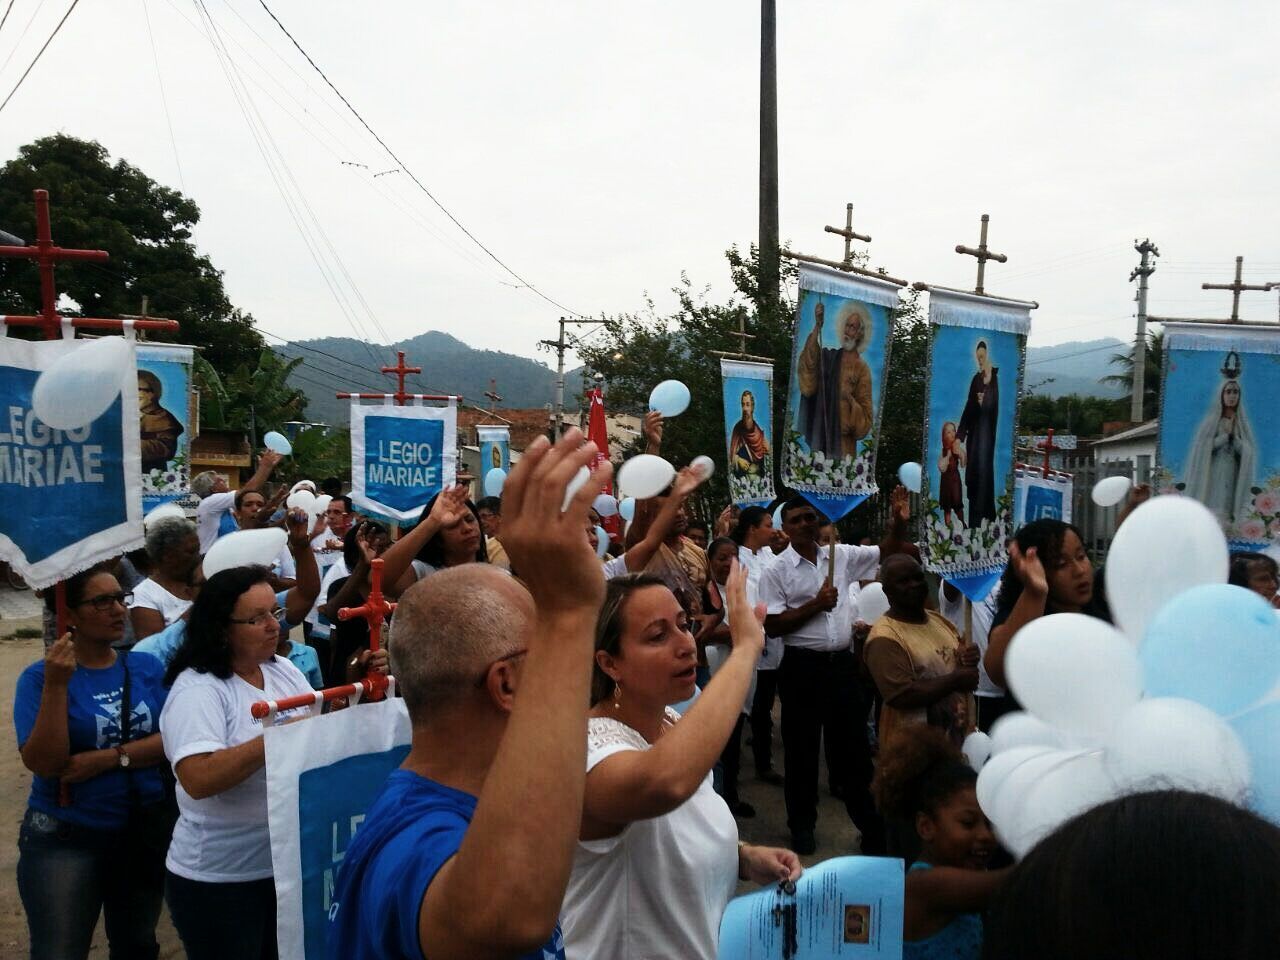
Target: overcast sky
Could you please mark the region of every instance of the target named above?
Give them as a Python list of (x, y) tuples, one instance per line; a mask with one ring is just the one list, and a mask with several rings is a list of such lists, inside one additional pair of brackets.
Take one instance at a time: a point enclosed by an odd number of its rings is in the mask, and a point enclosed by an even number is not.
[[(903, 278), (971, 288), (974, 262), (952, 252), (957, 242), (976, 246), (979, 214), (992, 215), (990, 245), (1010, 260), (987, 271), (989, 292), (1038, 300), (1032, 344), (1133, 335), (1133, 238), (1151, 236), (1161, 251), (1149, 309), (1155, 314), (1226, 316), (1231, 294), (1199, 291), (1200, 281), (1230, 281), (1234, 256), (1244, 255), (1247, 281), (1280, 281), (1280, 5), (1273, 1), (854, 3), (781, 0), (778, 19), (781, 225), (784, 242), (838, 260), (842, 241), (821, 232), (854, 202), (855, 228), (872, 235), (871, 262)], [(664, 308), (682, 271), (720, 297), (730, 291), (722, 250), (756, 239), (759, 4), (745, 0), (505, 3), (268, 0), (283, 22), (386, 142), (465, 226), (521, 276), (570, 310), (596, 315), (639, 309), (648, 290)], [(475, 346), (533, 356), (563, 311), (523, 288), (474, 245), (401, 173), (372, 176), (397, 166), (356, 122), (253, 0), (206, 0), (207, 8), (271, 140), (272, 169), (265, 162), (193, 3), (182, 0), (83, 0), (0, 120), (0, 158), (55, 130), (91, 139), (197, 200), (203, 213), (196, 242), (225, 273), (230, 297), (273, 335), (302, 339), (362, 330), (374, 341), (442, 329)], [(65, 10), (69, 0), (17, 0), (0, 36), (0, 97), (8, 93)], [(316, 245), (347, 312), (337, 303), (275, 183), (272, 172), (289, 186)], [(1277, 293), (1244, 295), (1245, 319), (1275, 319)]]

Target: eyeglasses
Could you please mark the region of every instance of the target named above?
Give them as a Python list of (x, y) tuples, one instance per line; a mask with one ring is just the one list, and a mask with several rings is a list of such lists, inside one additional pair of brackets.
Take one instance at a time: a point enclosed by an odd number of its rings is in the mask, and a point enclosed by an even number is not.
[(258, 614), (251, 618), (245, 619), (229, 618), (229, 622), (235, 624), (247, 625), (261, 628), (268, 624), (277, 622), (284, 614), (283, 608), (277, 606), (270, 611)]
[(91, 605), (99, 612), (104, 612), (110, 609), (115, 603), (127, 608), (132, 603), (133, 595), (130, 591), (111, 594), (105, 594), (80, 601), (76, 606)]
[(477, 688), (484, 686), (489, 670), (494, 666), (500, 663), (515, 659), (524, 655), (528, 652), (527, 648), (522, 648), (505, 655), (493, 661), (486, 666), (478, 678), (475, 684)]

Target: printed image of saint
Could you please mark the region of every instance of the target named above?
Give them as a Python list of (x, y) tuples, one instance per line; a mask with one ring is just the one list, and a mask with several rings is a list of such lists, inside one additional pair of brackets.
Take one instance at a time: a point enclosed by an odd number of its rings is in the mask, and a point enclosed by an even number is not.
[(825, 317), (825, 306), (820, 300), (814, 307), (815, 323), (799, 356), (798, 373), (800, 401), (798, 426), (811, 451), (821, 451), (829, 457), (857, 456), (859, 441), (870, 434), (873, 423), (872, 376), (869, 366), (862, 356), (871, 337), (872, 325), (870, 313), (864, 305), (850, 301), (841, 307), (836, 321), (840, 334), (840, 347), (826, 348), (821, 346)]
[(742, 415), (731, 431), (729, 448), (731, 453), (730, 469), (735, 476), (755, 476), (768, 472), (766, 459), (770, 451), (769, 443), (764, 431), (754, 418), (756, 404), (754, 394), (749, 390), (744, 390), (740, 397)]
[(994, 521), (996, 517), (994, 462), (999, 411), (999, 394), (998, 369), (991, 365), (987, 343), (981, 339), (974, 348), (978, 370), (971, 379), (964, 408), (956, 432), (956, 440), (963, 445), (965, 461), (965, 487), (968, 503), (967, 519), (969, 529), (978, 528), (983, 520)]
[(1258, 446), (1245, 410), (1242, 387), (1239, 380), (1240, 358), (1236, 353), (1230, 353), (1222, 370), (1226, 379), (1214, 397), (1192, 440), (1184, 473), (1185, 493), (1204, 504), (1222, 520), (1232, 523), (1242, 521), (1251, 499), (1251, 492), (1258, 455)]
[(163, 390), (159, 377), (147, 370), (137, 370), (137, 383), (140, 421), (140, 432), (141, 468), (144, 474), (156, 469), (164, 470), (177, 453), (178, 438), (184, 431), (183, 426), (175, 416), (160, 404)]

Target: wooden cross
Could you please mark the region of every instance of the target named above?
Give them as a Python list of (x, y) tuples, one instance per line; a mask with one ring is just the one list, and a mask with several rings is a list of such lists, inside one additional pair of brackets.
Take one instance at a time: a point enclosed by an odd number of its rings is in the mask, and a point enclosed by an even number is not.
[(868, 235), (860, 234), (852, 230), (852, 203), (846, 203), (846, 224), (843, 230), (829, 225), (824, 226), (824, 231), (844, 237), (844, 257), (842, 263), (846, 269), (853, 265), (853, 254), (851, 244), (854, 239), (869, 243), (872, 238)]
[(461, 402), (463, 398), (459, 395), (437, 395), (410, 393), (405, 391), (405, 377), (409, 374), (421, 374), (421, 367), (409, 367), (405, 365), (405, 353), (397, 350), (398, 360), (396, 367), (385, 366), (381, 368), (381, 373), (397, 375), (397, 392), (393, 394), (339, 392), (334, 395), (339, 399), (367, 399), (380, 400), (390, 396), (397, 406), (404, 406), (408, 400), (449, 400)]
[(394, 395), (396, 405), (403, 405), (408, 396), (405, 391), (405, 377), (409, 374), (421, 374), (422, 370), (420, 367), (406, 367), (405, 362), (405, 352), (397, 351), (398, 362), (395, 367), (383, 366), (380, 371), (384, 374), (395, 374), (398, 382), (397, 391)]
[(1246, 284), (1242, 282), (1242, 271), (1243, 257), (1238, 255), (1235, 259), (1235, 274), (1234, 281), (1229, 284), (1222, 284), (1202, 283), (1202, 290), (1229, 290), (1233, 292), (1233, 304), (1231, 318), (1231, 322), (1239, 322), (1239, 305), (1241, 291), (1257, 291), (1266, 292), (1272, 289), (1273, 284)]
[(975, 257), (978, 261), (977, 272), (977, 278), (974, 293), (978, 295), (984, 295), (984, 284), (986, 261), (991, 260), (1001, 263), (1007, 262), (1007, 255), (990, 252), (987, 245), (989, 215), (984, 213), (981, 218), (980, 240), (977, 249), (962, 245), (957, 245), (954, 250), (958, 253)]
[(502, 401), (503, 397), (497, 393), (496, 378), (491, 378), (489, 391), (485, 392), (484, 396), (490, 400), (490, 413), (494, 412), (497, 403)]

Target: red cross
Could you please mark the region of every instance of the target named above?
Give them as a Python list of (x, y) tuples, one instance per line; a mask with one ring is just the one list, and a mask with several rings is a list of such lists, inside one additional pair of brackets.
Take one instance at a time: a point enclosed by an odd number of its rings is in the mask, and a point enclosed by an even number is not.
[(406, 367), (405, 362), (405, 352), (397, 351), (398, 362), (395, 367), (383, 366), (380, 371), (384, 374), (393, 374), (397, 377), (398, 385), (397, 391), (394, 395), (396, 405), (403, 405), (410, 395), (405, 392), (405, 378), (407, 374), (421, 374), (422, 370), (420, 367)]
[[(371, 562), (371, 589), (366, 601), (362, 606), (351, 608), (342, 608), (338, 610), (338, 618), (344, 621), (356, 618), (362, 618), (367, 622), (369, 631), (369, 650), (377, 652), (380, 648), (381, 633), (385, 617), (394, 611), (396, 604), (387, 601), (382, 592), (382, 575), (384, 562), (380, 557)], [(385, 677), (368, 677), (375, 682), (372, 699), (378, 699), (385, 688)]]
[(1053, 452), (1060, 452), (1063, 448), (1057, 446), (1053, 443), (1054, 429), (1050, 428), (1045, 440), (1039, 442), (1035, 445), (1043, 451), (1043, 477), (1048, 478), (1050, 471), (1050, 457)]

